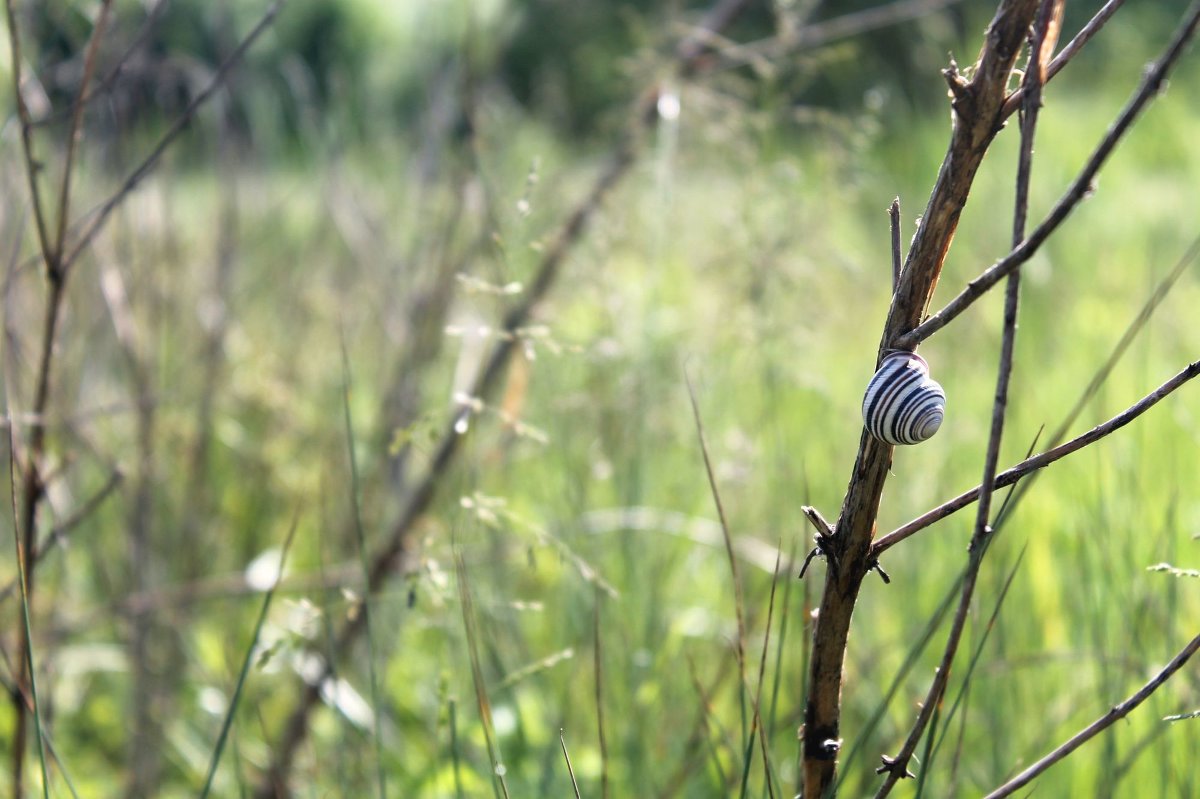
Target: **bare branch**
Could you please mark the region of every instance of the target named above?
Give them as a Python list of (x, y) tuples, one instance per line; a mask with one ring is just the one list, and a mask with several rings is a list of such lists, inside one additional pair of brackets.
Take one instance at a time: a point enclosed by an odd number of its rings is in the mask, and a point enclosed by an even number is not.
[(897, 0), (892, 2), (838, 16), (791, 30), (777, 36), (740, 46), (726, 51), (718, 67), (729, 68), (781, 59), (798, 50), (810, 50), (866, 33), (922, 17), (960, 3), (963, 0)]
[[(155, 4), (147, 13), (142, 26), (104, 77), (91, 83), (87, 92), (82, 97), (83, 106), (88, 106), (111, 89), (133, 56), (152, 34), (160, 17), (167, 7), (169, 0), (156, 0)], [(61, 122), (69, 115), (74, 113), (74, 106), (59, 112), (53, 112), (33, 122), (34, 127), (41, 128)]]
[[(1004, 0), (998, 7), (970, 81), (953, 73), (958, 90), (953, 103), (955, 122), (949, 147), (902, 271), (882, 335), (877, 358), (896, 345), (899, 336), (915, 327), (927, 308), (980, 164), (1003, 121), (998, 113), (1004, 101), (1011, 72), (1037, 9), (1037, 0)], [(803, 795), (821, 798), (835, 785), (840, 735), (840, 711), (844, 657), (853, 610), (862, 581), (874, 562), (869, 553), (880, 501), (894, 449), (863, 432), (837, 526), (826, 555), (839, 566), (828, 572), (813, 639), (803, 737)]]
[[(1027, 475), (1041, 469), (1066, 456), (1096, 442), (1128, 424), (1177, 389), (1200, 374), (1200, 359), (1190, 364), (1152, 392), (1116, 416), (1069, 441), (1040, 454), (1024, 460), (998, 475), (995, 482), (996, 489), (1015, 484)], [(944, 503), (876, 540), (870, 552), (876, 557), (910, 536), (976, 501), (980, 494), (980, 487), (976, 487)]]
[(65, 159), (58, 206), (58, 227), (54, 242), (54, 251), (49, 259), (51, 268), (61, 271), (63, 267), (61, 261), (67, 230), (67, 222), (70, 206), (70, 193), (75, 155), (82, 132), (81, 126), (85, 100), (95, 68), (95, 60), (111, 9), (112, 0), (104, 0), (88, 43), (84, 61), (83, 74), (73, 109), (67, 138)]
[(1151, 99), (1157, 95), (1170, 71), (1192, 38), (1200, 21), (1200, 3), (1195, 3), (1182, 21), (1166, 51), (1147, 71), (1140, 86), (1108, 131), (1081, 172), (1047, 217), (1026, 240), (995, 264), (969, 283), (967, 287), (943, 308), (914, 329), (898, 337), (895, 341), (896, 348), (911, 349), (946, 325), (1010, 272), (1031, 258), (1078, 204), (1092, 191), (1094, 178), (1125, 134)]
[[(897, 782), (909, 775), (907, 766), (934, 712), (940, 705), (966, 624), (978, 575), (991, 533), (990, 510), (1005, 419), (1019, 308), (1019, 269), (1008, 276), (1001, 348), (989, 439), (986, 453), (975, 529), (970, 543), (968, 564), (964, 574), (959, 603), (938, 669), (915, 722), (901, 750), (895, 758), (885, 758), (882, 770), (887, 772), (887, 777), (876, 795), (877, 799), (888, 795)], [(1013, 241), (1018, 243), (1024, 234), (1033, 148), (1043, 80), (1042, 59), (1043, 46), (1053, 18), (1060, 15), (1064, 0), (1043, 0), (1035, 22), (1029, 57), (1023, 81), (1025, 96), (1023, 107), (1014, 214)]]
[(90, 218), (83, 230), (75, 240), (69, 252), (62, 257), (61, 269), (66, 272), (105, 224), (111, 214), (154, 168), (172, 142), (184, 131), (198, 111), (225, 82), (227, 75), (242, 59), (246, 52), (269, 27), (288, 0), (274, 0), (257, 23), (220, 65), (210, 81), (192, 100), (139, 165), (129, 174), (118, 189), (106, 200), (88, 214)]
[(1127, 715), (1160, 687), (1192, 657), (1200, 647), (1200, 634), (1189, 642), (1168, 664), (1162, 671), (1131, 696), (1042, 758), (1013, 778), (988, 794), (984, 799), (999, 799), (1010, 796), (1055, 764), (1065, 758), (1083, 744)]
[(899, 197), (896, 197), (889, 207), (890, 230), (891, 236), (892, 272), (893, 279), (892, 284), (893, 294), (898, 288), (902, 266), (902, 251), (900, 221), (900, 204)]
[[(1051, 61), (1045, 70), (1044, 83), (1049, 83), (1070, 61), (1095, 35), (1123, 4), (1126, 0), (1109, 0), (1080, 31)], [(1001, 113), (1007, 117), (1016, 111), (1021, 106), (1023, 89), (1019, 88), (1006, 100)]]
[(50, 255), (52, 251), (38, 177), (42, 167), (34, 153), (33, 124), (30, 112), (22, 91), (22, 55), (20, 34), (17, 27), (13, 0), (5, 0), (5, 7), (9, 37), (9, 42), (12, 65), (13, 90), (20, 124), (26, 177), (28, 182), (40, 249), (48, 274), (52, 274), (56, 271), (51, 268)]

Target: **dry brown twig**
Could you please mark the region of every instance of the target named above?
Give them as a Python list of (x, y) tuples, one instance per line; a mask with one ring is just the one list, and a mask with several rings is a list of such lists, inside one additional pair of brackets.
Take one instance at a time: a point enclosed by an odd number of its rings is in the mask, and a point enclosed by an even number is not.
[[(920, 321), (934, 289), (977, 170), (1003, 119), (999, 114), (1006, 95), (1007, 82), (1035, 12), (1037, 0), (1007, 0), (1001, 3), (989, 29), (972, 77), (966, 80), (953, 65), (944, 73), (954, 95), (955, 123), (949, 148), (894, 293), (879, 349), (879, 356)], [(840, 714), (843, 665), (851, 618), (861, 584), (871, 564), (869, 552), (882, 491), (891, 462), (893, 447), (875, 440), (864, 430), (836, 529), (826, 553), (839, 564), (837, 569), (828, 571), (814, 634), (803, 734), (803, 795), (824, 797), (835, 785), (837, 759), (841, 744)]]
[[(63, 260), (73, 163), (82, 119), (83, 100), (95, 68), (95, 58), (111, 8), (112, 0), (104, 0), (86, 47), (85, 65), (73, 112), (66, 145), (65, 163), (59, 197), (57, 233), (51, 240), (46, 208), (39, 184), (41, 166), (34, 149), (33, 124), (23, 93), (21, 41), (12, 0), (6, 0), (5, 7), (8, 24), (15, 98), (20, 122), (25, 168), (40, 251), (48, 285), (32, 412), (39, 418), (45, 416), (50, 397), (50, 383), (57, 330), (65, 291), (66, 271)], [(46, 428), (36, 424), (32, 429), (24, 458), (20, 489), (19, 550), (24, 554), (19, 563), (27, 612), (32, 608), (35, 595), (34, 571), (38, 510), (45, 493), (45, 476), (41, 473), (46, 445)], [(24, 795), (24, 766), (28, 719), (24, 695), (32, 689), (34, 676), (30, 670), (32, 642), (30, 636), (31, 625), (22, 626), (18, 646), (16, 690), (12, 699), (15, 718), (12, 752), (13, 795), (19, 799)], [(10, 440), (14, 446), (10, 455), (15, 462), (16, 428), (10, 428)]]
[(1200, 635), (1197, 635), (1153, 678), (1127, 699), (1114, 707), (1101, 717), (1010, 780), (986, 795), (985, 799), (999, 799), (1012, 795), (1056, 763), (1065, 758), (1089, 740), (1127, 715), (1158, 689), (1200, 649)]
[[(38, 422), (33, 424), (21, 458), (23, 471), (20, 482), (19, 545), (24, 554), (21, 567), (28, 604), (34, 601), (38, 509), (46, 493), (46, 475), (42, 473), (47, 444), (45, 420), (51, 397), (51, 382), (60, 320), (70, 268), (133, 188), (156, 164), (163, 153), (222, 82), (230, 69), (273, 19), (286, 0), (275, 0), (263, 19), (220, 68), (211, 85), (192, 102), (142, 164), (100, 208), (69, 248), (67, 242), (70, 233), (71, 193), (78, 145), (82, 135), (84, 112), (97, 67), (97, 55), (114, 2), (103, 0), (85, 49), (81, 80), (72, 105), (63, 158), (63, 168), (57, 197), (56, 224), (51, 235), (49, 212), (40, 186), (41, 162), (35, 152), (34, 123), (23, 94), (23, 56), (13, 0), (5, 0), (14, 90), (29, 195), (47, 287), (31, 414)], [(30, 643), (27, 626), (20, 635), (17, 680), (12, 702), (15, 716), (12, 753), (13, 796), (24, 796), (24, 769), (28, 702), (25, 697), (33, 677), (27, 667)]]
[[(898, 781), (909, 776), (908, 764), (944, 694), (971, 605), (978, 575), (992, 530), (990, 523), (990, 504), (994, 488), (1008, 398), (1019, 306), (1019, 270), (1009, 275), (1006, 292), (1001, 351), (990, 431), (980, 491), (975, 529), (969, 548), (969, 561), (963, 577), (960, 598), (939, 666), (915, 721), (899, 753), (894, 758), (883, 756), (883, 765), (877, 770), (888, 775), (876, 794), (877, 799), (887, 796)], [(1024, 235), (1034, 139), (1043, 83), (1043, 57), (1048, 43), (1051, 50), (1065, 0), (1042, 0), (1034, 25), (1029, 57), (1023, 82), (1024, 97), (1022, 112), (1013, 233), (1014, 244), (1019, 243)]]
[[(1003, 121), (1019, 104), (1004, 90), (1017, 53), (1038, 3), (1002, 0), (988, 32), (979, 60), (967, 79), (952, 65), (945, 73), (953, 98), (955, 125), (950, 147), (908, 257), (885, 326), (879, 353), (891, 348), (912, 349), (1031, 256), (1089, 190), (1092, 181), (1109, 154), (1158, 89), (1195, 30), (1199, 8), (1188, 12), (1163, 56), (1151, 67), (1139, 88), (1064, 197), (1040, 226), (1005, 258), (973, 283), (942, 312), (918, 326), (930, 299), (978, 166)], [(840, 517), (825, 553), (838, 567), (828, 573), (814, 638), (805, 721), (803, 793), (809, 796), (825, 796), (836, 782), (836, 763), (841, 741), (839, 725), (842, 669), (851, 616), (862, 579), (882, 550), (872, 544), (879, 499), (891, 460), (892, 448), (874, 440), (864, 430)], [(1120, 4), (1110, 2), (1046, 69), (1044, 80), (1064, 66)], [(1095, 430), (1072, 443), (1075, 450), (1123, 425), (1179, 385), (1174, 385), (1162, 394), (1156, 392), (1098, 435)], [(1018, 476), (1006, 472), (992, 480), (995, 487)], [(890, 776), (899, 779), (905, 772), (899, 761)], [(1190, 366), (1178, 379), (1182, 383), (1194, 376)], [(977, 489), (961, 507), (982, 494), (983, 488)], [(984, 472), (994, 474), (994, 464)], [(1039, 53), (1048, 57), (1048, 47)]]
[[(1015, 485), (1024, 477), (1100, 440), (1122, 428), (1147, 411), (1167, 396), (1200, 374), (1200, 360), (1190, 364), (1156, 389), (1114, 417), (1069, 441), (1024, 460), (996, 476), (995, 489)], [(875, 541), (871, 551), (876, 557), (923, 529), (973, 503), (981, 494), (978, 486), (934, 508)]]
[(1096, 175), (1145, 107), (1160, 91), (1169, 73), (1193, 37), (1200, 20), (1200, 7), (1193, 5), (1162, 55), (1146, 72), (1141, 84), (1123, 109), (1067, 191), (1047, 216), (1027, 238), (1007, 255), (970, 282), (962, 292), (918, 326), (896, 339), (895, 347), (911, 349), (944, 327), (999, 281), (1034, 255), (1040, 247), (1069, 215), (1079, 203), (1091, 193)]

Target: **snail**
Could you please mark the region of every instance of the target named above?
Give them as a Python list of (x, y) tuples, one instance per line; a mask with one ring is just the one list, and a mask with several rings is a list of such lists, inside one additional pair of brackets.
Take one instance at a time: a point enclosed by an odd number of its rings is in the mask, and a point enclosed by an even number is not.
[(868, 384), (862, 408), (865, 425), (873, 437), (890, 444), (911, 445), (929, 439), (937, 432), (944, 418), (946, 398), (943, 388), (929, 376), (929, 365), (921, 356), (905, 351), (890, 351), (884, 358), (878, 370)]

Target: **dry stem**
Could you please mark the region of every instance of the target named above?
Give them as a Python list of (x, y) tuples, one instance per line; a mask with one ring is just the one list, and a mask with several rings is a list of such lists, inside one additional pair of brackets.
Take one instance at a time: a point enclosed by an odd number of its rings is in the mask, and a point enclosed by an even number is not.
[[(1200, 375), (1200, 361), (1195, 361), (1137, 402), (1112, 418), (1071, 440), (1037, 455), (1026, 459), (996, 476), (995, 485), (997, 489), (1015, 484), (1030, 473), (1037, 471), (1068, 455), (1092, 444), (1130, 423), (1178, 388)], [(878, 557), (893, 546), (923, 529), (973, 503), (980, 496), (980, 487), (977, 486), (925, 513), (877, 540), (871, 548), (871, 556)]]
[[(1037, 8), (1036, 0), (1004, 0), (991, 24), (973, 76), (969, 81), (953, 65), (944, 73), (954, 93), (955, 126), (947, 153), (895, 292), (879, 349), (879, 356), (920, 321), (935, 287), (976, 172), (1003, 119), (1000, 113), (1011, 71)], [(803, 739), (803, 795), (821, 798), (835, 784), (837, 757), (840, 746), (840, 705), (843, 662), (852, 613), (862, 581), (870, 566), (869, 552), (880, 499), (891, 461), (892, 447), (875, 440), (864, 430), (835, 536), (831, 539), (828, 554), (840, 567), (828, 573), (814, 637)]]
[(1191, 7), (1163, 55), (1148, 69), (1141, 84), (1108, 131), (1081, 172), (1045, 219), (1028, 238), (1006, 256), (969, 283), (966, 288), (943, 308), (914, 329), (898, 337), (895, 342), (896, 348), (911, 349), (942, 328), (961, 313), (1001, 279), (1032, 257), (1040, 247), (1076, 207), (1093, 189), (1093, 180), (1113, 150), (1152, 98), (1157, 95), (1170, 71), (1192, 38), (1200, 21), (1200, 2)]
[[(978, 575), (991, 533), (989, 519), (1005, 416), (1015, 341), (1019, 303), (1019, 270), (1009, 275), (1007, 285), (1001, 351), (988, 445), (986, 452), (976, 523), (969, 550), (969, 562), (963, 578), (959, 605), (952, 623), (941, 661), (921, 709), (901, 750), (895, 758), (885, 758), (881, 770), (888, 775), (876, 795), (877, 799), (888, 795), (897, 782), (909, 775), (907, 766), (935, 710), (940, 706), (969, 612)], [(1029, 60), (1024, 79), (1025, 99), (1023, 106), (1013, 230), (1014, 244), (1022, 240), (1025, 225), (1034, 138), (1043, 82), (1043, 66), (1041, 54), (1052, 19), (1061, 15), (1063, 0), (1043, 0), (1035, 25)]]
[(1163, 670), (1125, 701), (1115, 706), (1097, 720), (1013, 778), (988, 794), (984, 799), (1000, 799), (1011, 795), (1029, 783), (1053, 765), (1065, 758), (1080, 746), (1127, 715), (1160, 687), (1200, 649), (1200, 634), (1189, 642), (1170, 662)]

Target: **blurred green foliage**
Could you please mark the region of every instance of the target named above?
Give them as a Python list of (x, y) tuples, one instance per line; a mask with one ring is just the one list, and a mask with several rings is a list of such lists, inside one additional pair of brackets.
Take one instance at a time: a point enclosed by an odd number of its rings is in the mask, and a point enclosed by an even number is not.
[[(376, 135), (393, 123), (412, 123), (446, 86), (440, 78), (460, 60), (467, 70), (455, 79), (497, 84), (530, 112), (572, 138), (603, 137), (622, 116), (636, 87), (652, 75), (658, 60), (698, 22), (710, 4), (697, 0), (623, 0), (617, 3), (582, 3), (571, 0), (458, 0), (392, 3), (381, 0), (307, 0), (290, 3), (270, 34), (238, 70), (239, 90), (227, 99), (246, 134), (275, 130), (296, 142), (312, 124), (330, 126), (352, 137)], [(928, 113), (942, 101), (944, 90), (934, 78), (953, 52), (961, 64), (969, 64), (992, 9), (990, 3), (963, 2), (913, 20), (870, 30), (816, 54), (800, 51), (773, 62), (766, 75), (752, 63), (733, 71), (754, 83), (758, 100), (846, 112), (887, 97), (918, 113)], [(111, 107), (117, 127), (169, 119), (190, 99), (267, 4), (261, 0), (175, 0), (157, 6), (135, 0), (115, 3), (115, 23), (129, 39), (146, 19), (147, 8), (156, 8), (139, 55), (113, 87)], [(94, 3), (27, 4), (30, 41), (36, 44), (35, 64), (55, 106), (67, 102), (78, 86), (78, 59), (89, 32)], [(759, 43), (797, 28), (879, 7), (873, 0), (847, 0), (834, 4), (778, 0), (749, 7), (728, 33), (728, 41)], [(1139, 26), (1146, 35), (1163, 35), (1186, 0), (1170, 0), (1139, 10)], [(1094, 11), (1095, 4), (1070, 4), (1066, 28), (1073, 31)]]
[[(470, 420), (470, 435), (412, 541), (406, 569), (370, 600), (379, 642), (333, 654), (331, 633), (361, 611), (361, 577), (351, 523), (358, 503), (370, 548), (381, 546), (451, 414), (455, 391), (537, 264), (567, 212), (591, 184), (629, 99), (699, 5), (515, 2), (293, 2), (241, 68), (221, 114), (204, 112), (186, 158), (172, 157), (130, 198), (71, 279), (53, 381), (51, 452), (57, 468), (42, 524), (61, 523), (119, 467), (126, 482), (40, 566), (34, 621), (54, 741), (83, 796), (126, 795), (133, 709), (149, 702), (160, 730), (160, 797), (196, 795), (261, 603), (261, 565), (300, 519), (286, 584), (271, 611), (218, 783), (219, 795), (247, 794), (263, 770), (312, 656), (338, 657), (338, 694), (327, 693), (297, 760), (297, 784), (315, 795), (371, 796), (377, 764), (369, 714), (383, 713), (384, 769), (392, 796), (485, 796), (492, 784), (453, 563), (464, 557), (479, 626), (481, 670), (513, 795), (570, 795), (557, 734), (562, 730), (585, 795), (598, 795), (601, 767), (593, 658), (600, 662), (611, 795), (729, 796), (743, 753), (732, 586), (683, 382), (691, 374), (741, 561), (752, 659), (766, 643), (767, 600), (777, 546), (783, 558), (763, 691), (767, 745), (783, 791), (795, 785), (806, 649), (822, 564), (794, 579), (812, 537), (798, 510), (806, 502), (836, 516), (861, 429), (858, 408), (890, 296), (885, 207), (900, 195), (907, 241), (944, 153), (949, 120), (938, 69), (949, 51), (974, 53), (991, 4), (981, 3), (776, 65), (778, 71), (733, 70), (678, 87), (681, 115), (656, 121), (637, 166), (606, 202), (568, 259), (499, 395)], [(1145, 571), (1156, 562), (1200, 566), (1200, 417), (1191, 385), (1116, 436), (1053, 467), (1035, 486), (989, 554), (963, 655), (986, 642), (969, 694), (929, 769), (925, 796), (978, 795), (1127, 695), (1193, 634), (1200, 607), (1195, 581)], [(1055, 428), (1148, 294), (1200, 231), (1199, 58), (1194, 51), (1103, 174), (1096, 192), (1024, 271), (1023, 308), (1003, 464), (1020, 459), (1043, 427)], [(896, 676), (963, 566), (969, 510), (887, 553), (891, 585), (870, 579), (847, 652), (845, 796), (871, 793), (879, 754), (896, 750), (937, 660), (940, 631), (909, 674)], [(946, 426), (932, 442), (897, 452), (878, 524), (885, 532), (978, 481), (994, 383), (1001, 302), (990, 297), (921, 348), (951, 398)], [(1164, 2), (1119, 19), (1047, 91), (1034, 169), (1033, 220), (1049, 209), (1158, 50), (1171, 13)], [(170, 3), (140, 84), (131, 74), (127, 122), (95, 114), (76, 191), (85, 210), (114, 189), (105, 134), (133, 156), (191, 94), (189, 64), (209, 72), (262, 10), (263, 2)], [(1145, 707), (1039, 781), (1044, 795), (1198, 796), (1200, 726), (1158, 720), (1200, 704), (1196, 680), (1183, 674)], [(1078, 422), (1077, 431), (1112, 416), (1196, 357), (1200, 282), (1193, 267)], [(1015, 145), (1011, 124), (981, 171), (934, 301), (937, 306), (1008, 249)], [(28, 407), (42, 291), (36, 269), (18, 269), (9, 284), (7, 396)], [(38, 75), (69, 96), (71, 59), (88, 31), (77, 5), (38, 6)], [(21, 160), (11, 144), (1, 162), (3, 239), (30, 247)], [(363, 492), (353, 496), (341, 412), (349, 388)], [(130, 640), (143, 623), (155, 645), (146, 682), (136, 682)], [(144, 16), (143, 4), (118, 3), (114, 43), (129, 42)], [(137, 513), (149, 517), (150, 565), (134, 563), (130, 542)], [(379, 667), (385, 700), (363, 711), (368, 657)], [(740, 41), (770, 34), (772, 18), (760, 11), (735, 32)], [(989, 616), (1016, 573), (995, 625)], [(757, 760), (750, 793), (765, 793)], [(343, 341), (353, 378), (341, 379)], [(232, 130), (245, 146), (221, 149)]]

